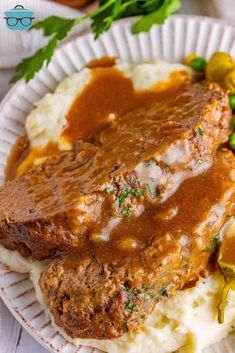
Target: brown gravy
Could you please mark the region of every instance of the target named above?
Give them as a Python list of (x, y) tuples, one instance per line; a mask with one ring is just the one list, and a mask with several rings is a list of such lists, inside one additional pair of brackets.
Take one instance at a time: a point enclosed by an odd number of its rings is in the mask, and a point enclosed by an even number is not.
[(171, 92), (178, 89), (180, 85), (178, 81), (175, 85), (174, 82), (167, 84), (157, 84), (153, 89), (136, 91), (133, 86), (132, 81), (123, 74), (117, 69), (113, 67), (106, 67), (105, 70), (102, 68), (95, 68), (90, 82), (81, 94), (75, 101), (66, 117), (68, 124), (64, 131), (64, 137), (73, 142), (79, 139), (88, 141), (92, 141), (99, 131), (100, 131), (112, 121), (112, 117), (108, 116), (112, 113), (117, 116), (121, 116), (131, 110), (141, 106), (146, 106), (161, 96), (163, 98)]
[(5, 171), (5, 177), (6, 181), (11, 180), (15, 178), (17, 173), (17, 170), (21, 164), (29, 154), (29, 142), (26, 136), (25, 137), (21, 137), (17, 140), (16, 144), (12, 147), (10, 155), (8, 159)]
[[(136, 91), (133, 86), (132, 82), (129, 78), (125, 77), (123, 73), (114, 67), (115, 62), (115, 58), (109, 57), (105, 57), (92, 61), (86, 66), (93, 69), (91, 80), (80, 95), (75, 100), (66, 117), (68, 122), (63, 133), (64, 137), (74, 144), (78, 140), (89, 141), (93, 141), (97, 133), (112, 122), (111, 112), (118, 116), (123, 114), (139, 106), (146, 106), (156, 99), (167, 97), (171, 93), (178, 89), (189, 80), (185, 78), (185, 72), (177, 71), (171, 74), (169, 83), (159, 83), (150, 89)], [(30, 149), (26, 138), (19, 140), (13, 148), (6, 167), (6, 180), (12, 180), (17, 174), (17, 170), (20, 165), (29, 155)], [(41, 150), (33, 150), (29, 163), (25, 164), (22, 169), (26, 171), (32, 168), (34, 159), (53, 155), (59, 152), (54, 146), (50, 145)]]

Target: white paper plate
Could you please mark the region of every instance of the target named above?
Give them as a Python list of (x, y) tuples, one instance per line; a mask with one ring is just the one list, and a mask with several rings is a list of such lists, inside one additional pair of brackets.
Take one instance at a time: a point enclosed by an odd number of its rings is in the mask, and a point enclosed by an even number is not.
[[(45, 93), (53, 91), (58, 83), (66, 76), (80, 69), (91, 60), (103, 56), (118, 56), (127, 61), (134, 62), (139, 62), (157, 58), (172, 61), (181, 61), (189, 53), (196, 53), (207, 58), (215, 51), (221, 50), (229, 52), (235, 58), (235, 27), (223, 21), (200, 17), (176, 15), (172, 17), (162, 26), (155, 26), (150, 32), (134, 36), (130, 33), (133, 20), (123, 20), (116, 23), (109, 32), (104, 34), (99, 41), (94, 41), (91, 34), (86, 35), (59, 47), (49, 66), (45, 68), (28, 84), (21, 82), (15, 85), (3, 101), (0, 107), (0, 181), (4, 180), (4, 168), (11, 148), (18, 137), (24, 133), (24, 122), (27, 115), (33, 107), (34, 102), (38, 101)], [(27, 329), (29, 333), (51, 352), (68, 353), (91, 353), (99, 350), (82, 346), (76, 348), (68, 342), (53, 328), (49, 319), (45, 312), (36, 300), (34, 289), (27, 276), (15, 273), (6, 269), (0, 265), (0, 296), (18, 321)], [(208, 350), (211, 353), (222, 353), (235, 352), (235, 335)]]

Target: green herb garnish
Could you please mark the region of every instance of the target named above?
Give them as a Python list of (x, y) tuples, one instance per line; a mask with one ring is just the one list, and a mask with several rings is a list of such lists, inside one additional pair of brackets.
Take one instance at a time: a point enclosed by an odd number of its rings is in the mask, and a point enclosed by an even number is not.
[(165, 168), (168, 168), (173, 175), (176, 171), (176, 169), (171, 167), (171, 165), (167, 163), (165, 166), (167, 167)]
[(137, 306), (133, 304), (133, 300), (134, 298), (138, 298), (139, 292), (138, 290), (125, 286), (124, 289), (128, 294), (126, 303), (125, 304), (125, 309), (134, 312), (138, 312), (139, 310)]
[(109, 188), (105, 188), (107, 189), (105, 190), (108, 195), (114, 194), (112, 193), (116, 190), (112, 187), (107, 187)]
[(125, 209), (121, 210), (121, 214), (124, 216), (128, 216), (126, 217), (131, 218), (132, 214), (131, 210), (131, 206), (129, 204), (128, 207)]
[(152, 165), (155, 161), (154, 160), (150, 160), (146, 162), (145, 161), (145, 165), (148, 167)]
[(210, 252), (214, 252), (216, 248), (216, 247), (219, 243), (220, 241), (220, 237), (218, 233), (217, 235), (216, 235), (211, 239), (209, 244), (206, 248), (205, 251)]
[(168, 297), (169, 295), (168, 291), (167, 286), (163, 286), (161, 290), (159, 292), (160, 297), (161, 296)]
[(85, 20), (90, 19), (91, 21), (91, 27), (96, 40), (103, 32), (107, 31), (115, 20), (131, 16), (142, 15), (133, 26), (132, 31), (134, 33), (138, 33), (150, 30), (151, 27), (156, 24), (162, 24), (168, 17), (179, 9), (181, 5), (181, 0), (100, 0), (98, 9), (91, 13), (79, 18), (71, 19), (67, 19), (55, 16), (51, 16), (37, 23), (30, 28), (43, 30), (45, 36), (50, 37), (50, 39), (47, 45), (38, 51), (34, 55), (23, 60), (16, 68), (16, 74), (11, 78), (11, 83), (15, 82), (24, 77), (27, 82), (34, 77), (35, 73), (41, 69), (44, 63), (48, 64), (52, 57), (55, 49), (59, 42), (65, 38), (71, 30), (73, 28)]
[(197, 161), (198, 164), (203, 164), (204, 162), (204, 160), (200, 159), (198, 160)]
[(142, 200), (144, 200), (143, 188), (132, 188), (132, 187), (128, 185), (125, 189), (125, 190), (121, 192), (118, 198), (118, 203), (119, 207), (121, 207), (126, 199), (130, 196), (133, 196)]
[(147, 184), (148, 183), (143, 184), (143, 188), (148, 190), (148, 192), (149, 192), (152, 199), (156, 199), (156, 198), (158, 195), (157, 182), (154, 181), (153, 180), (151, 185)]
[(129, 331), (128, 330), (128, 326), (126, 322), (123, 322), (122, 327), (125, 332)]
[(204, 131), (199, 127), (198, 126), (198, 131), (201, 136), (205, 135), (204, 134)]

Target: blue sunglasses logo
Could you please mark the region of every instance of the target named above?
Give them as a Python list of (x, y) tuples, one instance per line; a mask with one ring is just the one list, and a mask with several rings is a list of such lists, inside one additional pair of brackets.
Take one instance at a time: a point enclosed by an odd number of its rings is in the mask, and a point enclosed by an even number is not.
[(32, 24), (32, 22), (35, 17), (33, 17), (33, 12), (27, 9), (26, 9), (21, 5), (16, 5), (15, 8), (5, 12), (6, 17), (3, 18), (6, 20), (7, 27), (11, 30), (27, 30), (31, 28)]

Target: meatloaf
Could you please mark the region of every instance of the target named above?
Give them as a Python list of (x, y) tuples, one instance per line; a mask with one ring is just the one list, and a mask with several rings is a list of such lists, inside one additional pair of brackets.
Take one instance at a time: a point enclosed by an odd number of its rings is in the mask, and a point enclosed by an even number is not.
[(227, 93), (214, 84), (205, 85), (193, 84), (185, 87), (161, 101), (156, 102), (148, 108), (139, 108), (115, 119), (112, 125), (103, 131), (96, 139), (96, 145), (84, 144), (83, 149), (80, 153), (70, 152), (52, 158), (42, 165), (7, 183), (0, 188), (0, 242), (8, 248), (20, 251), (23, 256), (33, 255), (36, 259), (44, 259), (50, 257), (57, 251), (67, 250), (71, 248), (84, 248), (90, 239), (108, 239), (110, 230), (123, 218), (134, 218), (140, 215), (148, 204), (158, 204), (168, 199), (185, 179), (201, 173), (211, 165), (214, 153), (218, 146), (227, 140), (231, 115)]
[[(132, 221), (123, 220), (105, 246), (100, 250), (89, 245), (84, 251), (74, 250), (52, 259), (41, 275), (40, 284), (46, 303), (58, 326), (62, 327), (69, 336), (83, 338), (110, 339), (118, 337), (129, 331), (134, 331), (140, 326), (161, 299), (175, 293), (176, 289), (183, 287), (185, 283), (197, 279), (201, 271), (205, 269), (209, 258), (220, 236), (221, 227), (229, 220), (234, 212), (235, 184), (235, 158), (231, 152), (221, 151), (216, 153), (213, 166), (200, 175), (185, 180), (174, 194), (164, 203), (148, 207), (139, 217)], [(123, 251), (122, 244), (127, 237), (136, 239), (139, 245), (135, 247), (131, 252)]]

